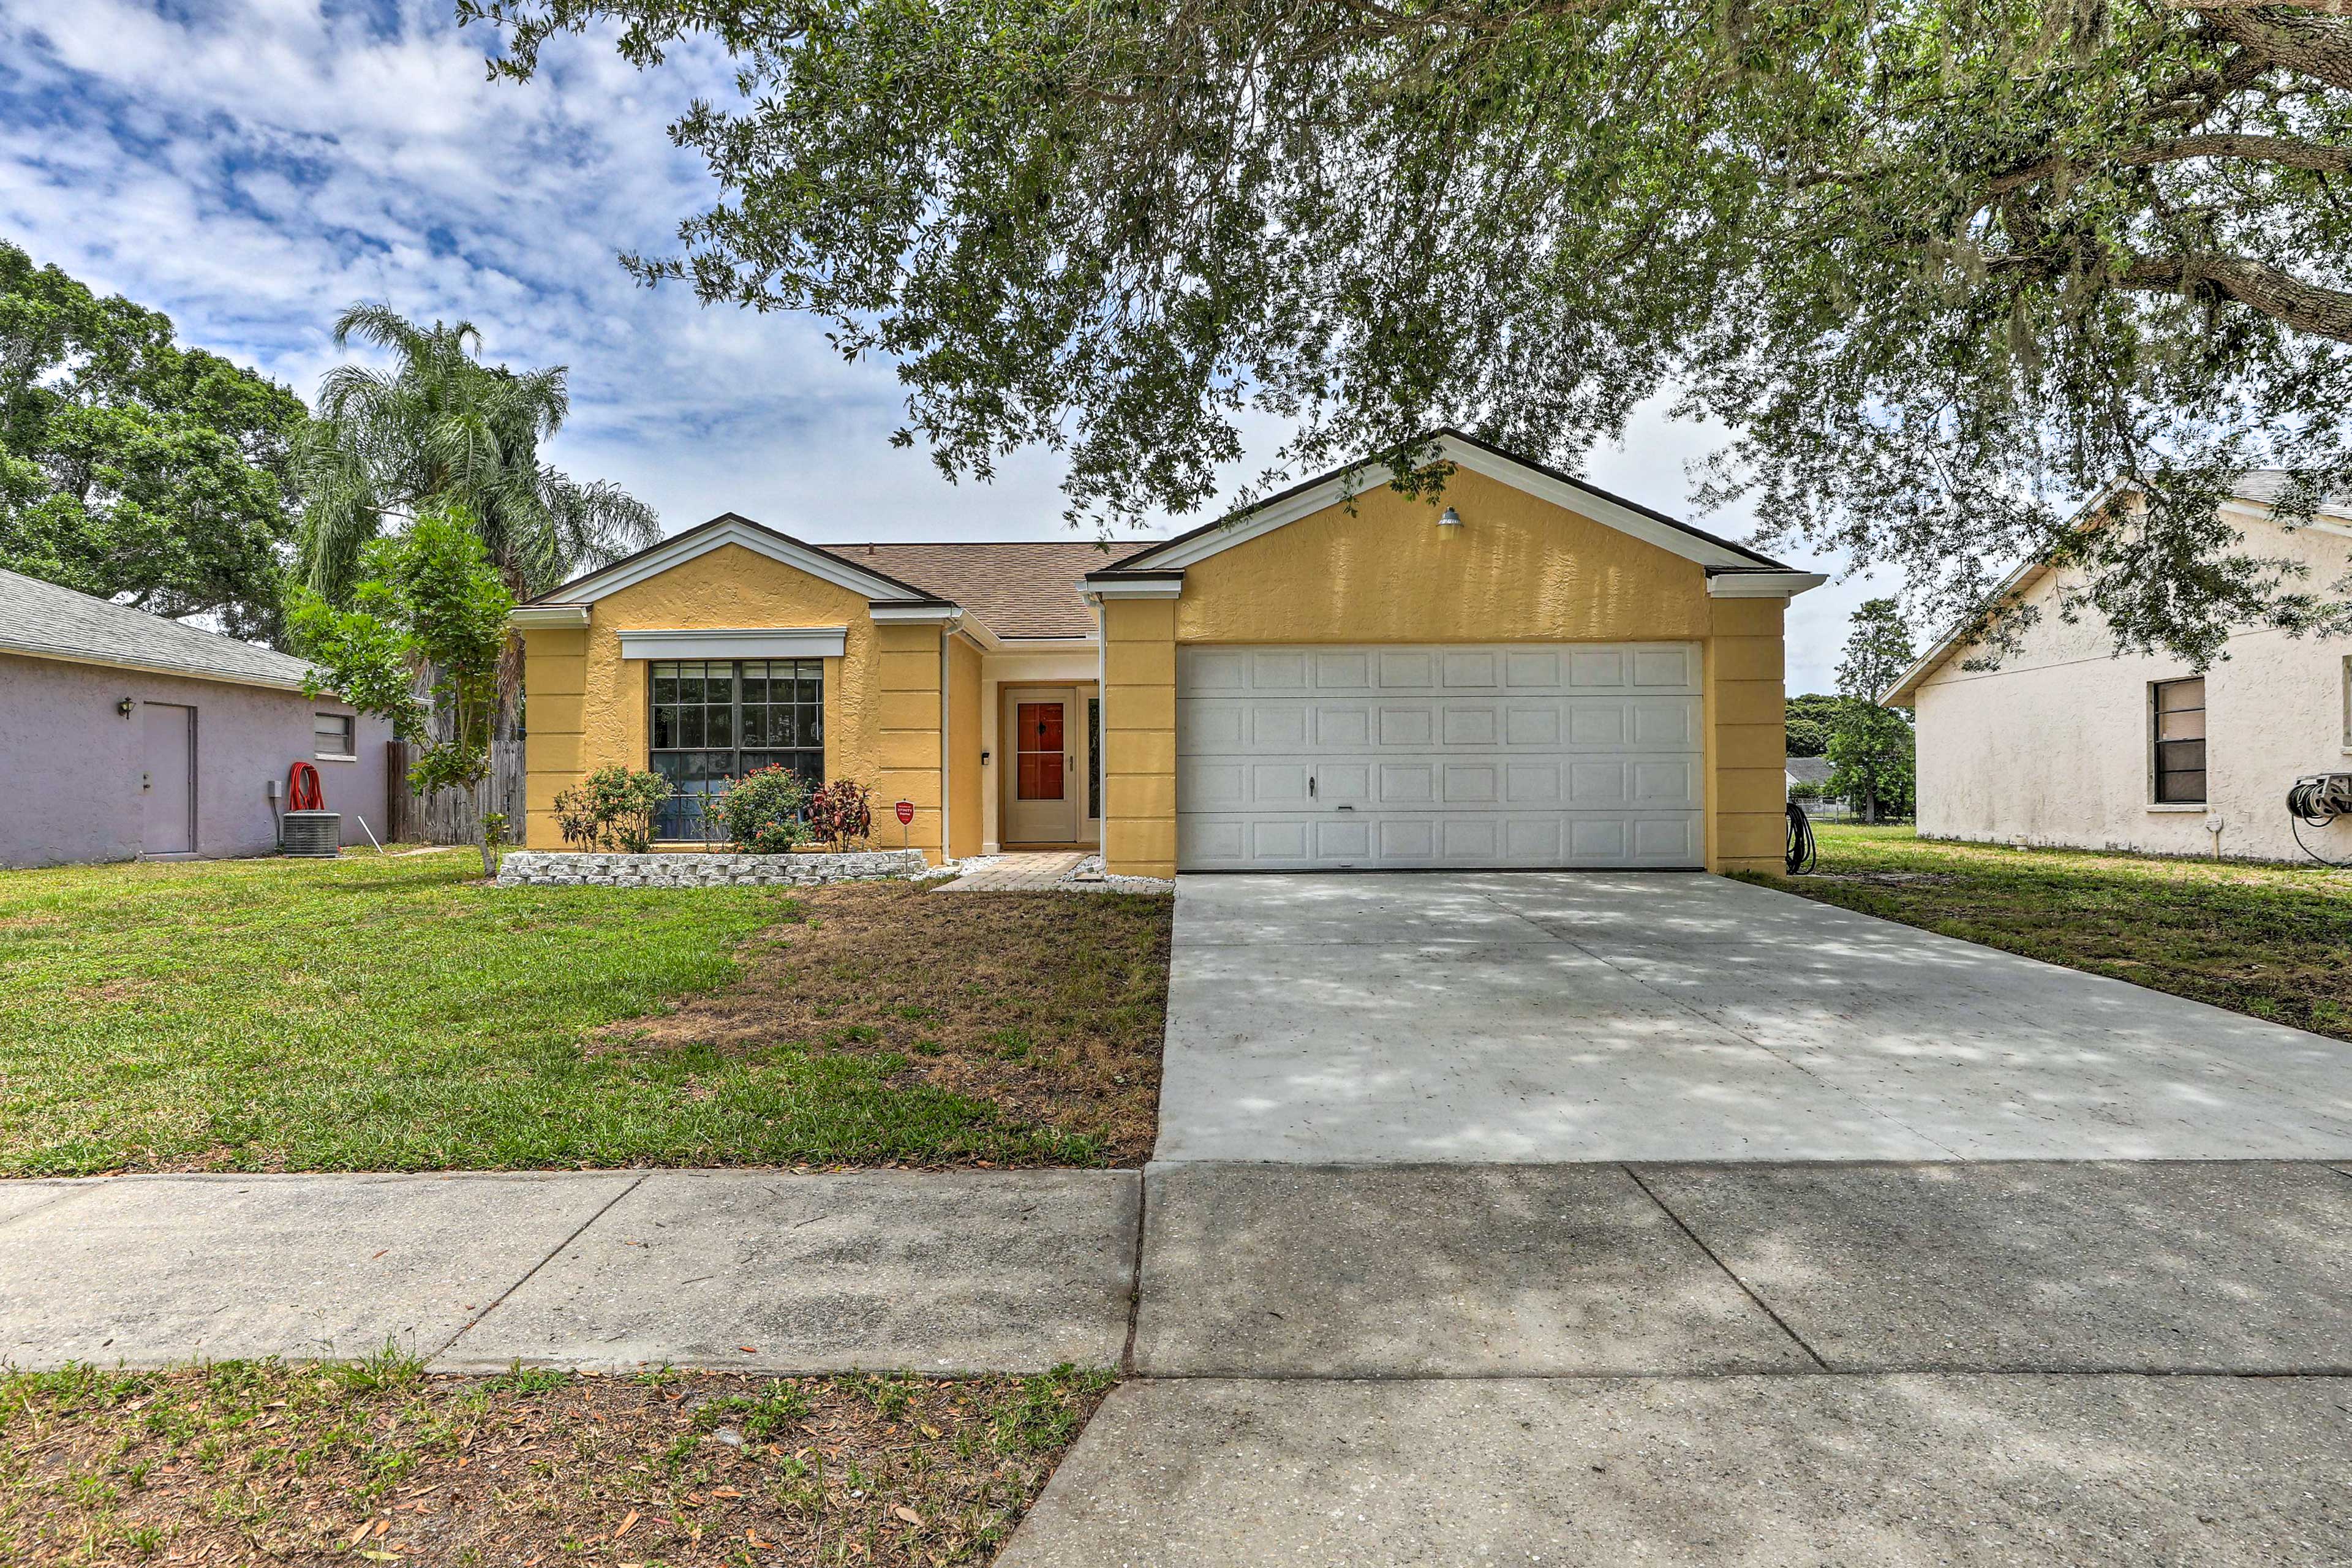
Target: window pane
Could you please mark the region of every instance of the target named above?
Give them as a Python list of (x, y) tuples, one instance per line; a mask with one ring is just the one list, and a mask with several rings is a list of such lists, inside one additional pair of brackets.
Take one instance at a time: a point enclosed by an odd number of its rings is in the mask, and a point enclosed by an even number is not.
[(701, 743), (712, 747), (731, 747), (734, 743), (733, 710), (730, 707), (714, 705), (705, 709), (706, 721), (705, 733)]
[(698, 747), (704, 743), (705, 721), (706, 710), (697, 706), (682, 708), (679, 711), (678, 730), (675, 743), (682, 747)]
[(2158, 686), (2158, 711), (2168, 711), (2204, 708), (2204, 681), (2202, 677), (2162, 683)]
[(2200, 805), (2206, 802), (2206, 775), (2202, 770), (2191, 772), (2168, 772), (2159, 773), (2158, 797), (2159, 804)]
[(676, 663), (656, 663), (653, 667), (653, 700), (656, 705), (674, 704), (678, 700), (677, 668)]
[(732, 666), (715, 663), (708, 667), (705, 680), (705, 702), (716, 706), (732, 704), (734, 683)]
[(680, 743), (677, 737), (677, 714), (675, 707), (657, 707), (654, 710), (652, 731), (652, 747), (657, 751), (673, 748)]
[(2158, 716), (2158, 735), (2160, 742), (2201, 741), (2205, 734), (2205, 713), (2201, 709), (2185, 711), (2162, 711)]

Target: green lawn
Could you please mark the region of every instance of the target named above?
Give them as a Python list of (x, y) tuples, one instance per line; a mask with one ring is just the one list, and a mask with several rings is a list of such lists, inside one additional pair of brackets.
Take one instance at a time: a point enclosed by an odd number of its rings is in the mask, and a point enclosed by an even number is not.
[(2274, 866), (1921, 841), (1911, 829), (1817, 824), (1820, 855), (1816, 874), (1795, 879), (1751, 878), (1820, 900), (2347, 1039), (2352, 1033), (2352, 874), (2319, 868)]
[(488, 889), (470, 851), (410, 857), (121, 865), (0, 873), (0, 1175), (25, 1176), (143, 1170), (371, 1170), (821, 1163), (1098, 1163), (1098, 1139), (1035, 1123), (923, 1077), (901, 1056), (793, 1037), (639, 1052), (583, 1048), (596, 1026), (660, 1010), (670, 998), (722, 986), (745, 973), (736, 952), (751, 936), (823, 903), (772, 889)]

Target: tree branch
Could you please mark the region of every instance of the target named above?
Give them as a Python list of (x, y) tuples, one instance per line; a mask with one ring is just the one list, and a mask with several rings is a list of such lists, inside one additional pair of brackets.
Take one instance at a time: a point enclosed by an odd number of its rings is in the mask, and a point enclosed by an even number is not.
[(2208, 289), (2296, 330), (2352, 343), (2352, 292), (2318, 287), (2269, 264), (2229, 257), (2200, 256), (2179, 259), (2137, 258), (2114, 279), (2118, 286), (2141, 291), (2179, 293)]
[(2352, 174), (2352, 147), (2333, 146), (2283, 137), (2249, 133), (2210, 133), (2180, 137), (2119, 153), (2116, 161), (2126, 165), (2144, 165), (2205, 157), (2232, 158), (2268, 163), (2319, 173)]
[(2276, 5), (2252, 8), (2219, 5), (2198, 7), (2205, 26), (2273, 66), (2307, 75), (2337, 88), (2352, 90), (2352, 19), (2312, 6), (2296, 9)]

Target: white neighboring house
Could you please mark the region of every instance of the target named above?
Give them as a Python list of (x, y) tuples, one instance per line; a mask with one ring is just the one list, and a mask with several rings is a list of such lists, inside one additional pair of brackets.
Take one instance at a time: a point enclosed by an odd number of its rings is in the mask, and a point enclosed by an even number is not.
[[(2352, 643), (2254, 629), (2230, 637), (2225, 657), (2201, 676), (2172, 657), (2116, 656), (2105, 624), (2089, 612), (2071, 626), (2057, 616), (2061, 573), (2038, 565), (2020, 571), (2005, 587), (2043, 613), (1996, 670), (1964, 669), (1972, 644), (1949, 637), (1930, 649), (1880, 700), (1916, 709), (1918, 830), (1922, 837), (2168, 854), (2303, 860), (2284, 801), (2294, 779), (2315, 773), (2352, 771)], [(2306, 585), (2325, 593), (2352, 566), (2352, 510), (2330, 509), (2312, 526), (2289, 530), (2273, 521), (2266, 502), (2281, 483), (2276, 472), (2249, 473), (2224, 510), (2257, 555), (2299, 559), (2311, 568)], [(2305, 840), (2334, 860), (2352, 860), (2352, 821), (2303, 829)]]

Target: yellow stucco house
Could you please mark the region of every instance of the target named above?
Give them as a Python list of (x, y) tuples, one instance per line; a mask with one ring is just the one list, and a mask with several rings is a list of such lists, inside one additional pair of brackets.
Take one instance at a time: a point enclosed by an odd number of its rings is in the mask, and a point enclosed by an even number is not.
[(1376, 465), (1309, 480), (1247, 512), (1168, 540), (1105, 548), (1088, 542), (814, 545), (728, 514), (554, 590), (513, 612), (526, 648), (528, 846), (561, 849), (553, 797), (599, 766), (653, 767), (675, 782), (665, 836), (699, 841), (699, 801), (747, 769), (775, 763), (873, 787), (879, 844), (899, 844), (893, 803), (913, 805), (904, 840), (936, 859), (1024, 846), (1099, 846), (1113, 873), (1164, 877), (1181, 870), (1477, 868), (1776, 868), (1783, 837), (1783, 617), (1788, 598), (1823, 581), (1465, 436), (1433, 437), (1454, 471), (1437, 502), (1397, 493)]

